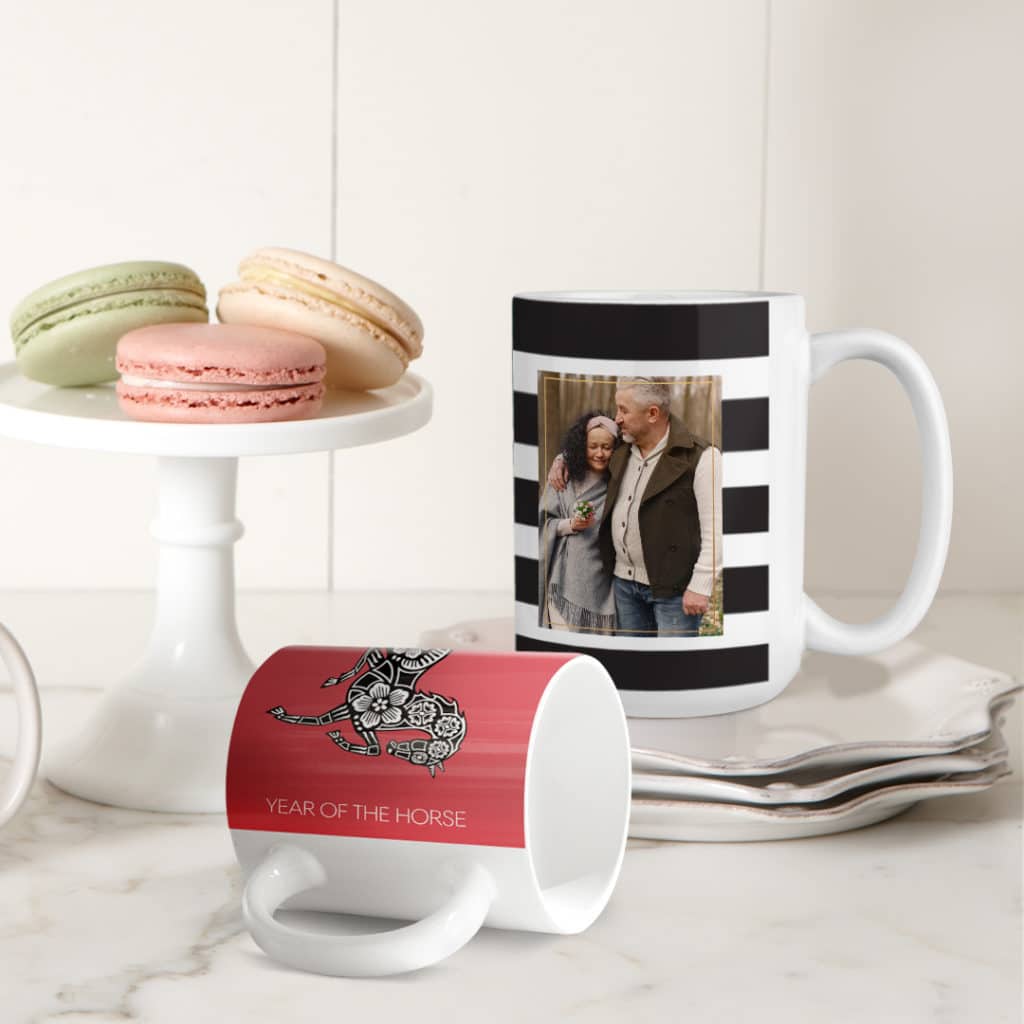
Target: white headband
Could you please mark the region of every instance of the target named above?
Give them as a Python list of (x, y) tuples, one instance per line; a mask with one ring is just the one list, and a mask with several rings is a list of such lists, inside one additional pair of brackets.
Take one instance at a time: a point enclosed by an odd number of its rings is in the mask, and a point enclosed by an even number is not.
[(603, 415), (598, 415), (590, 419), (587, 423), (586, 429), (587, 433), (596, 426), (604, 427), (614, 438), (618, 437), (619, 429), (616, 423), (608, 417)]

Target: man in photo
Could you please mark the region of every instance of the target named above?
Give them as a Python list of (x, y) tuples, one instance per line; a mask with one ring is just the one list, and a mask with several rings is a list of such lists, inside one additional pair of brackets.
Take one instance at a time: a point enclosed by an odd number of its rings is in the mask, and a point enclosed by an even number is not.
[[(652, 378), (620, 378), (617, 383), (615, 419), (624, 442), (610, 458), (608, 490), (599, 529), (599, 545), (605, 572), (612, 578), (618, 634), (655, 634), (661, 636), (697, 635), (721, 565), (721, 452), (707, 441), (692, 434), (670, 410), (671, 392), (667, 383)], [(564, 468), (557, 458), (548, 480), (554, 487), (564, 487)]]

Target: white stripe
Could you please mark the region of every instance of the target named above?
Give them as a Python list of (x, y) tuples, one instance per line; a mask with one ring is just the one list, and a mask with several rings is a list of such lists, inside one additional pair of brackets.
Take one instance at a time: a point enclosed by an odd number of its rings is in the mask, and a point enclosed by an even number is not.
[(538, 451), (537, 447), (522, 444), (514, 443), (513, 452), (514, 476), (518, 478), (536, 482), (538, 478)]
[(723, 563), (726, 568), (769, 565), (771, 560), (771, 539), (768, 532), (727, 535), (723, 535)]
[(539, 556), (539, 549), (538, 528), (514, 523), (514, 552), (516, 556), (536, 560)]
[(722, 400), (763, 397), (771, 392), (771, 362), (768, 356), (731, 359), (705, 360), (642, 361), (579, 359), (536, 355), (531, 353), (513, 352), (513, 386), (515, 391), (531, 394), (538, 394), (538, 372), (542, 370), (554, 374), (565, 374), (586, 377), (659, 376), (675, 378), (698, 376), (718, 376), (722, 378)]
[(723, 618), (724, 635), (705, 637), (655, 637), (597, 636), (584, 633), (550, 629), (538, 625), (538, 608), (516, 601), (516, 631), (518, 635), (545, 642), (589, 649), (595, 648), (620, 650), (667, 651), (712, 650), (768, 643), (770, 631), (769, 612), (741, 613), (725, 614)]
[[(750, 566), (761, 566), (770, 564), (770, 537), (768, 533), (752, 533), (748, 534), (726, 534), (723, 539), (723, 564), (726, 568)], [(515, 556), (537, 560), (539, 556), (538, 528), (519, 524), (514, 524)]]
[(724, 487), (738, 487), (768, 485), (772, 482), (772, 463), (771, 452), (766, 449), (749, 451), (725, 452), (722, 456), (722, 474)]
[[(755, 451), (727, 452), (723, 454), (723, 486), (734, 487), (770, 484), (771, 477), (771, 459), (769, 450), (757, 450)], [(538, 478), (538, 449), (533, 446), (515, 443), (513, 449), (514, 477), (535, 482)]]

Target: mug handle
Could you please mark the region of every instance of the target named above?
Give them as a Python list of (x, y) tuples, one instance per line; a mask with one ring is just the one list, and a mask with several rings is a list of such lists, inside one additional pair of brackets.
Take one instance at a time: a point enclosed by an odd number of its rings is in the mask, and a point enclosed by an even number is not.
[(889, 647), (906, 637), (920, 622), (934, 598), (943, 570), (950, 538), (953, 496), (951, 447), (944, 407), (936, 382), (923, 360), (907, 343), (888, 333), (870, 329), (855, 329), (811, 335), (811, 382), (818, 380), (837, 363), (853, 359), (865, 359), (879, 363), (893, 372), (909, 396), (918, 427), (923, 467), (921, 525), (916, 553), (906, 586), (895, 605), (883, 617), (866, 624), (847, 624), (830, 616), (804, 594), (805, 646), (813, 650), (850, 655), (866, 654)]
[(494, 899), (495, 887), (492, 878), (481, 865), (473, 865), (443, 907), (419, 921), (392, 931), (365, 935), (328, 935), (286, 925), (275, 920), (274, 914), (284, 901), (307, 889), (323, 885), (328, 879), (323, 865), (311, 852), (295, 845), (281, 844), (274, 846), (250, 876), (243, 893), (242, 910), (244, 922), (259, 947), (272, 958), (301, 970), (338, 977), (375, 977), (411, 971), (437, 963), (465, 945), (481, 927)]
[(12, 818), (27, 797), (38, 767), (41, 747), (41, 710), (33, 673), (22, 648), (6, 628), (0, 623), (0, 659), (11, 674), (14, 693), (19, 712), (19, 733), (11, 771), (0, 792), (0, 827)]

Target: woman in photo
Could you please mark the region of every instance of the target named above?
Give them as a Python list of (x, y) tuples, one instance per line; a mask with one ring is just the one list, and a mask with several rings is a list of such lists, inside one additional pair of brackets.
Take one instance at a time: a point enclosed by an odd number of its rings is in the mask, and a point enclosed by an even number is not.
[(584, 414), (570, 426), (563, 441), (562, 454), (567, 470), (568, 484), (561, 492), (547, 483), (540, 502), (540, 559), (542, 567), (540, 605), (541, 626), (611, 634), (615, 629), (615, 606), (611, 579), (605, 574), (598, 545), (598, 527), (603, 513), (608, 484), (608, 463), (619, 442), (619, 429), (613, 420), (598, 410)]

